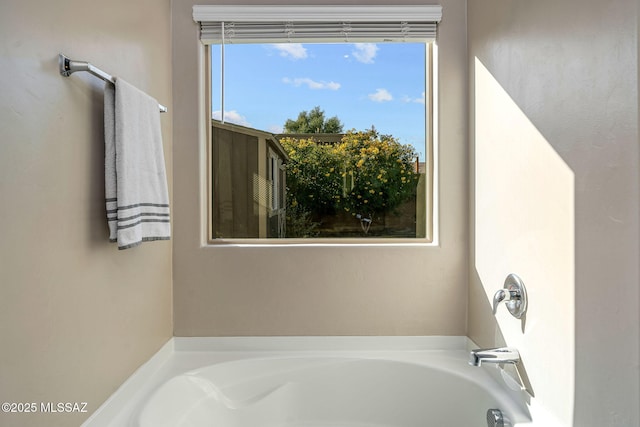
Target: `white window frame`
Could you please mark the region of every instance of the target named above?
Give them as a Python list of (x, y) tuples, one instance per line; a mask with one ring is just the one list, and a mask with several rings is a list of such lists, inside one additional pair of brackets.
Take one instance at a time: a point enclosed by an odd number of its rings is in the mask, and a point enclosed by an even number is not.
[(293, 21), (316, 22), (338, 22), (361, 21), (367, 22), (382, 21), (411, 21), (418, 17), (424, 20), (439, 22), (442, 15), (442, 7), (438, 5), (400, 5), (396, 6), (382, 5), (328, 5), (324, 6), (314, 5), (193, 5), (193, 18), (195, 22), (217, 21), (265, 22), (269, 21), (280, 22)]
[(278, 210), (282, 208), (280, 205), (280, 171), (282, 168), (282, 161), (281, 159), (272, 148), (268, 148), (268, 156), (269, 160), (268, 171), (271, 189), (271, 196), (270, 194), (271, 201), (270, 205), (271, 215), (276, 214)]
[[(314, 238), (298, 239), (215, 239), (212, 235), (212, 214), (210, 195), (203, 201), (207, 209), (206, 237), (206, 242), (211, 245), (228, 244), (253, 246), (284, 245), (317, 246), (328, 245), (351, 246), (355, 245), (374, 246), (439, 246), (439, 239), (438, 150), (438, 63), (437, 40), (424, 40), (427, 51), (426, 80), (427, 104), (425, 110), (427, 115), (426, 120), (427, 189), (425, 194), (427, 207), (426, 230), (426, 238), (375, 239)], [(411, 20), (419, 16), (439, 22), (442, 15), (442, 7), (438, 5), (403, 6), (343, 5), (322, 6), (310, 5), (300, 6), (284, 5), (193, 5), (193, 21), (245, 21), (317, 21), (370, 21)], [(209, 152), (211, 145), (211, 124), (207, 117), (211, 117), (210, 57), (208, 46), (201, 45), (202, 51), (201, 79), (203, 90), (201, 102), (205, 102), (205, 130), (208, 167), (206, 176), (208, 192), (211, 195), (211, 157)]]

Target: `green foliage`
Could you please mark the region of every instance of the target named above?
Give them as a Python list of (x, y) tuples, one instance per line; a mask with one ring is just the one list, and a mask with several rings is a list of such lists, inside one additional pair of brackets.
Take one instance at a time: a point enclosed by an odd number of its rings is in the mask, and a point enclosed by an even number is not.
[(296, 120), (289, 119), (285, 122), (284, 129), (284, 133), (341, 133), (343, 129), (343, 125), (340, 120), (336, 116), (326, 119), (324, 111), (317, 106), (308, 112), (304, 111), (300, 112)]
[(415, 171), (415, 160), (417, 155), (413, 147), (409, 145), (402, 145), (393, 138), (387, 135), (380, 137), (374, 129), (368, 131), (347, 133), (343, 138), (341, 143), (337, 148), (348, 160), (345, 173), (353, 177), (352, 189), (348, 192), (348, 196), (343, 204), (343, 209), (361, 213), (379, 213), (392, 211), (401, 204), (414, 196), (419, 176)]
[(342, 161), (334, 146), (326, 144), (320, 144), (311, 139), (296, 139), (287, 137), (279, 140), (289, 155), (289, 160), (286, 166), (287, 200), (287, 209), (303, 206), (304, 210), (318, 214), (330, 214), (335, 212), (336, 198), (341, 194), (343, 181), (338, 169), (341, 165)]
[(403, 145), (388, 135), (381, 136), (373, 129), (359, 132), (353, 131), (346, 132), (339, 144), (327, 144), (317, 143), (313, 138), (305, 139), (284, 138), (280, 141), (290, 157), (287, 166), (287, 210), (292, 209), (312, 213), (316, 217), (341, 211), (366, 215), (392, 211), (402, 203), (415, 196), (416, 187), (419, 176), (415, 171), (415, 163), (416, 153), (411, 145)]
[(320, 234), (319, 229), (319, 222), (313, 221), (311, 213), (298, 203), (295, 207), (291, 206), (288, 207), (286, 213), (286, 233), (288, 238), (311, 238), (316, 237)]

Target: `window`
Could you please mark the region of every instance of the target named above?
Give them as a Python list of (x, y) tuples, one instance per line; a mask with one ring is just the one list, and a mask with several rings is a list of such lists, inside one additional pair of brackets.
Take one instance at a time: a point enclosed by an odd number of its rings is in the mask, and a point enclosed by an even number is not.
[[(207, 45), (211, 93), (210, 160), (210, 235), (211, 239), (324, 239), (366, 239), (430, 241), (433, 221), (433, 145), (434, 105), (433, 76), (435, 24), (439, 18), (439, 7), (288, 7), (194, 6), (194, 19), (201, 23), (201, 38)], [(436, 8), (434, 15), (415, 20)]]

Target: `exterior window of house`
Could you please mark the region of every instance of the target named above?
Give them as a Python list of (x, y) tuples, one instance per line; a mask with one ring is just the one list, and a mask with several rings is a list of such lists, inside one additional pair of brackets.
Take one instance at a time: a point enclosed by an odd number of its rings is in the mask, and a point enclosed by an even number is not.
[[(337, 239), (341, 242), (380, 241), (430, 241), (433, 234), (434, 142), (435, 22), (428, 22), (426, 37), (421, 23), (322, 22), (261, 20), (203, 23), (201, 39), (207, 43), (207, 59), (210, 94), (210, 236), (213, 242), (234, 239), (322, 242)], [(340, 25), (339, 35), (323, 33), (324, 25)], [(380, 33), (388, 24), (391, 35)]]

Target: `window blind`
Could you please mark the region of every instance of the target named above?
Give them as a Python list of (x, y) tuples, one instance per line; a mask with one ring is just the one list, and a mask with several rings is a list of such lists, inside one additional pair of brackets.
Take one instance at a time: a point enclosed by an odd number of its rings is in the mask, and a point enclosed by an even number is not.
[(394, 42), (435, 40), (438, 22), (441, 18), (441, 7), (432, 5), (421, 6), (239, 6), (193, 6), (193, 19), (200, 24), (200, 40), (206, 44), (259, 43), (277, 43), (348, 42)]

